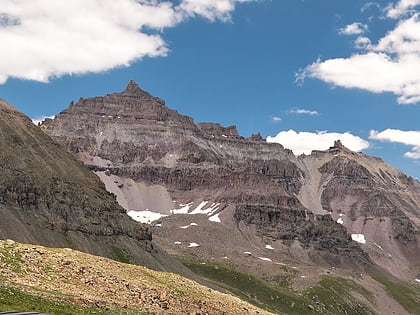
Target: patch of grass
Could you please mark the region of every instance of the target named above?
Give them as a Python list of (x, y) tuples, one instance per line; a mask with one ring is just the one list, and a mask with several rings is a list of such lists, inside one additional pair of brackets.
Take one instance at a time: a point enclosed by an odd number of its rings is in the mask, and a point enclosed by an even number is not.
[(21, 265), (24, 262), (22, 257), (22, 253), (19, 251), (14, 250), (14, 246), (5, 246), (0, 249), (0, 262), (4, 264), (8, 265), (10, 270), (18, 274), (22, 272)]
[(314, 313), (309, 308), (310, 301), (304, 297), (299, 296), (286, 288), (278, 286), (274, 286), (265, 281), (245, 273), (243, 273), (224, 265), (214, 264), (203, 264), (193, 261), (184, 261), (183, 263), (194, 272), (232, 293), (242, 299), (254, 305), (272, 312), (278, 313), (295, 314), (310, 314)]
[(371, 309), (357, 300), (352, 296), (351, 292), (355, 292), (363, 296), (371, 302), (374, 302), (374, 297), (372, 293), (354, 282), (350, 280), (337, 277), (328, 276), (324, 276), (317, 286), (309, 289), (305, 293), (308, 297), (312, 299), (322, 312), (324, 314), (376, 314)]
[(113, 314), (117, 315), (128, 314), (146, 314), (148, 313), (143, 313), (138, 310), (123, 309), (125, 310), (117, 309), (113, 309), (97, 307), (79, 306), (66, 301), (45, 298), (31, 293), (25, 292), (17, 288), (13, 287), (0, 286), (0, 311), (25, 311), (44, 312), (49, 314), (66, 315), (106, 314)]
[[(182, 261), (186, 266), (196, 273), (230, 292), (240, 298), (259, 307), (275, 313), (296, 314), (350, 314), (375, 314), (372, 310), (352, 296), (351, 292), (356, 292), (365, 297), (368, 301), (374, 302), (374, 296), (369, 291), (350, 280), (336, 277), (325, 277), (314, 287), (307, 290), (301, 294), (297, 294), (284, 286), (273, 285), (268, 282), (255, 277), (246, 273), (243, 273), (225, 265), (208, 263), (204, 264), (194, 261)], [(289, 279), (276, 279), (282, 280), (287, 284)]]
[(110, 249), (114, 260), (116, 260), (120, 262), (129, 264), (130, 263), (130, 259), (127, 255), (124, 250), (123, 250), (119, 247), (114, 245), (110, 245), (109, 247)]
[(420, 314), (420, 289), (416, 287), (412, 286), (408, 286), (400, 283), (396, 283), (379, 276), (372, 276), (372, 278), (383, 285), (388, 294), (389, 294), (402, 306), (409, 312), (413, 314)]

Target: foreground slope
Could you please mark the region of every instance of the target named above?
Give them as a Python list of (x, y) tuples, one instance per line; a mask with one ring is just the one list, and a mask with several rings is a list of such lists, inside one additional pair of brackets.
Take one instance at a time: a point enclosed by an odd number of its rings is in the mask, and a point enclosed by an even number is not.
[(194, 123), (192, 118), (181, 115), (165, 106), (165, 102), (140, 89), (135, 82), (130, 82), (124, 92), (80, 100), (40, 127), (93, 170), (102, 179), (108, 190), (116, 194), (119, 202), (134, 219), (144, 222), (153, 222), (154, 239), (172, 254), (195, 259), (225, 262), (243, 270), (267, 277), (281, 273), (279, 264), (332, 267), (340, 267), (366, 272), (378, 272), (381, 267), (401, 279), (413, 282), (419, 275), (419, 253), (420, 183), (408, 177), (378, 159), (349, 151), (338, 142), (329, 150), (298, 158), (279, 144), (268, 143), (257, 134), (245, 139), (238, 134), (235, 126), (225, 127), (212, 123)]
[(21, 309), (41, 311), (53, 314), (211, 314), (270, 314), (232, 296), (209, 289), (183, 277), (173, 274), (153, 271), (143, 267), (130, 265), (68, 249), (51, 249), (39, 246), (21, 244), (10, 241), (0, 241), (0, 311)]
[[(0, 242), (0, 310), (5, 311), (20, 310), (45, 312), (51, 314), (70, 315), (87, 314), (269, 314), (268, 312), (228, 295), (209, 289), (178, 275), (153, 271), (143, 267), (130, 265), (68, 249), (55, 249), (38, 246), (21, 244), (9, 240)], [(419, 314), (419, 289), (412, 286), (404, 286), (380, 279), (364, 277), (355, 282), (350, 279), (329, 275), (324, 276), (320, 282), (308, 288), (295, 292), (283, 286), (277, 286), (221, 265), (189, 262), (187, 266), (244, 299), (276, 314), (335, 314)]]
[(56, 247), (70, 247), (98, 255), (111, 257), (161, 270), (168, 270), (182, 272), (187, 270), (160, 249), (152, 242), (149, 228), (130, 219), (119, 205), (112, 194), (106, 191), (102, 182), (70, 154), (32, 123), (30, 119), (5, 102), (0, 100), (0, 239), (13, 239), (17, 241)]

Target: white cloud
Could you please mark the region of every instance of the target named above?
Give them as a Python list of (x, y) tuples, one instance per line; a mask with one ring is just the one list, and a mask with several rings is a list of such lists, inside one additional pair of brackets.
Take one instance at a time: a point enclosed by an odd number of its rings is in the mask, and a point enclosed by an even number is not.
[(374, 8), (380, 9), (378, 8), (380, 8), (380, 4), (377, 2), (367, 2), (366, 4), (362, 6), (361, 11), (362, 12), (364, 12), (373, 7)]
[(0, 27), (0, 42), (5, 43), (0, 51), (0, 84), (6, 82), (9, 77), (47, 82), (50, 78), (68, 74), (77, 74), (103, 71), (120, 66), (128, 66), (133, 62), (147, 56), (151, 57), (164, 56), (168, 53), (168, 48), (160, 32), (164, 28), (173, 27), (188, 18), (195, 16), (201, 16), (212, 21), (217, 19), (227, 21), (238, 3), (254, 0), (181, 0), (177, 6), (170, 1), (146, 0), (124, 0), (114, 1), (92, 0), (1, 0)]
[(413, 10), (416, 6), (420, 5), (420, 0), (401, 0), (396, 3), (397, 4), (392, 4), (388, 5), (386, 9), (385, 9), (387, 17), (391, 18), (396, 19), (413, 11)]
[(280, 117), (276, 116), (272, 117), (272, 119), (274, 122), (278, 122), (282, 120)]
[(295, 114), (312, 115), (316, 115), (320, 114), (316, 111), (313, 111), (305, 109), (294, 109), (290, 110), (290, 112)]
[(357, 49), (361, 49), (366, 50), (370, 48), (371, 46), (371, 40), (368, 38), (363, 36), (359, 36), (355, 41), (355, 46)]
[(54, 119), (55, 115), (51, 115), (53, 116), (45, 116), (34, 118), (31, 119), (34, 124), (37, 125), (40, 123), (42, 123), (45, 119), (49, 118), (50, 119)]
[(339, 34), (346, 35), (355, 35), (365, 33), (363, 32), (367, 31), (368, 27), (367, 25), (360, 23), (357, 22), (347, 25), (343, 28), (339, 29)]
[(420, 159), (420, 131), (406, 131), (395, 129), (387, 129), (381, 132), (379, 132), (371, 129), (369, 138), (372, 139), (389, 142), (394, 142), (403, 144), (408, 145), (413, 147), (411, 152), (406, 152), (404, 155), (405, 157), (415, 159)]
[(204, 17), (212, 21), (219, 19), (227, 22), (231, 18), (230, 14), (234, 9), (236, 3), (240, 3), (254, 1), (252, 0), (183, 0), (177, 9), (185, 16), (190, 16), (199, 15)]
[(275, 137), (267, 136), (267, 142), (273, 142), (282, 144), (283, 146), (292, 150), (296, 155), (305, 154), (310, 154), (312, 150), (326, 150), (333, 145), (335, 140), (340, 140), (344, 146), (353, 151), (360, 151), (369, 147), (369, 143), (361, 138), (347, 132), (345, 133), (339, 133), (322, 131), (314, 133), (308, 132), (297, 132), (293, 130), (279, 132)]
[(420, 102), (420, 28), (419, 13), (412, 16), (402, 21), (391, 31), (379, 40), (376, 45), (372, 45), (369, 39), (365, 37), (359, 38), (356, 42), (356, 47), (366, 49), (366, 53), (358, 53), (346, 58), (340, 58), (330, 59), (323, 61), (317, 60), (295, 76), (301, 80), (307, 77), (317, 78), (334, 85), (349, 88), (358, 88), (370, 91), (375, 93), (390, 92), (396, 95), (399, 103), (405, 104)]

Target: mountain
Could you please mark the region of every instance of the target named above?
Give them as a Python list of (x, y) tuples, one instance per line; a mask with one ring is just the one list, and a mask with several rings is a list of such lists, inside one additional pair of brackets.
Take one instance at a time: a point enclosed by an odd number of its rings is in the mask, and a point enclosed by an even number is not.
[(155, 269), (181, 273), (194, 277), (185, 267), (168, 255), (153, 242), (150, 228), (129, 218), (124, 210), (117, 202), (115, 196), (108, 192), (100, 179), (79, 162), (61, 146), (55, 142), (38, 127), (33, 124), (31, 120), (4, 101), (0, 100), (0, 239), (12, 239), (16, 241), (53, 247), (68, 247), (99, 255), (146, 266)]
[[(296, 267), (301, 275), (310, 270), (329, 271), (333, 268), (360, 272), (390, 274), (397, 278), (412, 282), (419, 278), (420, 244), (419, 230), (420, 208), (420, 183), (377, 158), (350, 151), (338, 141), (328, 151), (315, 151), (310, 155), (297, 156), (280, 144), (268, 143), (258, 134), (245, 138), (239, 135), (235, 126), (225, 127), (215, 123), (195, 123), (192, 118), (182, 115), (166, 106), (164, 101), (140, 89), (132, 80), (123, 92), (78, 101), (52, 119), (48, 119), (41, 125), (42, 129), (98, 175), (131, 217), (151, 225), (155, 241), (170, 253), (183, 258), (223, 263), (272, 281), (285, 275), (280, 266)], [(298, 275), (287, 273), (296, 279)]]

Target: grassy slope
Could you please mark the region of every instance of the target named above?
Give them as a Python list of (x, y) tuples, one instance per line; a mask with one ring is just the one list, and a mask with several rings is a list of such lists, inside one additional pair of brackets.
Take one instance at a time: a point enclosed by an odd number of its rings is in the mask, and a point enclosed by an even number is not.
[[(224, 265), (209, 264), (209, 263), (204, 264), (194, 261), (185, 261), (184, 264), (200, 275), (210, 280), (248, 302), (273, 312), (291, 314), (376, 314), (373, 310), (354, 297), (354, 293), (375, 305), (374, 294), (361, 286), (350, 280), (337, 277), (325, 276), (316, 286), (309, 288), (300, 294), (294, 293), (285, 286), (276, 286), (245, 273), (242, 273)], [(393, 298), (397, 301), (408, 311), (414, 314), (420, 314), (419, 305), (419, 301), (420, 293), (418, 288), (411, 287), (401, 284), (397, 284), (384, 279), (373, 278), (377, 281), (385, 285), (387, 290)]]
[(12, 241), (0, 241), (0, 311), (35, 311), (53, 314), (188, 314), (196, 312), (200, 313), (217, 314), (225, 311), (229, 314), (242, 314), (244, 309), (249, 310), (249, 314), (269, 314), (262, 310), (231, 296), (215, 291), (175, 274), (154, 271), (143, 267), (130, 265), (105, 258), (91, 255), (68, 249), (50, 249), (40, 246), (19, 244)]
[(111, 308), (100, 308), (96, 306), (80, 306), (72, 303), (49, 297), (50, 298), (43, 297), (33, 293), (26, 292), (20, 288), (12, 286), (8, 286), (0, 285), (0, 311), (17, 311), (40, 312), (45, 312), (50, 314), (71, 315), (98, 314), (107, 314), (112, 315), (127, 314), (148, 314), (145, 312), (141, 312), (138, 310)]
[(373, 276), (376, 281), (381, 283), (385, 288), (385, 290), (409, 312), (413, 314), (420, 314), (420, 287), (408, 286), (398, 283), (393, 282), (381, 277)]

